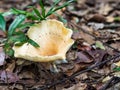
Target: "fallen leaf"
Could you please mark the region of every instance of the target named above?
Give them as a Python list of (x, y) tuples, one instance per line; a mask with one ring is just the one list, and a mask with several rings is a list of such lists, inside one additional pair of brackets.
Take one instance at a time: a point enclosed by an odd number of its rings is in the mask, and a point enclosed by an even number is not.
[(86, 43), (83, 39), (79, 39), (77, 40), (76, 40), (73, 46), (73, 49), (83, 51), (87, 50), (91, 50), (91, 48), (90, 44)]
[(15, 68), (15, 60), (11, 61), (13, 62), (7, 64), (6, 72), (7, 71), (13, 72), (13, 71)]
[(96, 50), (92, 49), (94, 50), (90, 50), (86, 52), (90, 54), (88, 55), (92, 55), (90, 56), (93, 57), (96, 63), (97, 62), (101, 62), (104, 58), (104, 57), (107, 53), (107, 51), (100, 49), (94, 49)]
[(4, 64), (5, 62), (5, 52), (4, 52), (2, 47), (0, 47), (0, 66)]
[(80, 83), (76, 84), (71, 87), (66, 89), (61, 89), (64, 90), (86, 90), (87, 86), (87, 84), (85, 83), (78, 82)]
[(74, 31), (72, 37), (74, 40), (82, 39), (81, 38), (80, 32), (76, 31)]
[[(85, 3), (90, 6), (95, 6), (96, 2), (96, 0), (83, 0), (87, 2)], [(80, 0), (78, 0), (78, 1), (79, 1)]]
[(77, 52), (76, 51), (73, 51), (69, 52), (66, 54), (67, 60), (75, 60), (77, 57)]
[(22, 78), (29, 79), (33, 79), (34, 78), (34, 74), (32, 72), (28, 71), (23, 71), (25, 72), (21, 72), (19, 75), (19, 78), (24, 79)]
[(0, 37), (6, 37), (5, 31), (4, 33), (1, 29), (0, 32)]
[(105, 16), (104, 16), (101, 14), (97, 14), (93, 15), (90, 19), (89, 17), (88, 21), (95, 22), (99, 22), (100, 23), (105, 22), (106, 19)]
[(106, 22), (110, 22), (109, 23), (114, 21), (114, 17), (110, 16), (106, 17)]
[(95, 46), (98, 48), (105, 50), (105, 47), (104, 47), (102, 42), (98, 41), (96, 41)]
[(107, 15), (113, 8), (108, 4), (106, 4), (102, 3), (100, 6), (99, 13), (103, 15)]
[(4, 81), (6, 83), (14, 83), (18, 81), (19, 79), (19, 78), (16, 73), (13, 73), (9, 71), (2, 71), (1, 75), (0, 76), (0, 80)]
[(77, 59), (74, 61), (77, 63), (89, 63), (93, 62), (93, 58), (87, 53), (83, 52), (78, 52), (77, 55)]
[(117, 66), (120, 67), (120, 60), (114, 64)]
[(75, 73), (80, 71), (80, 70), (84, 69), (90, 65), (91, 64), (88, 64), (82, 63), (78, 64), (77, 63), (73, 65), (75, 66), (71, 69), (66, 70), (65, 74), (68, 76), (70, 76)]

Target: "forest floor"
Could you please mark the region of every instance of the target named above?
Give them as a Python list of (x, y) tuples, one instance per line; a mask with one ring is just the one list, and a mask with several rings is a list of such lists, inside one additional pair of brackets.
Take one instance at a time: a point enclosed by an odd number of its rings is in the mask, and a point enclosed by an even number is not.
[[(73, 34), (72, 37), (75, 41), (74, 45), (70, 48), (66, 55), (68, 62), (67, 64), (63, 64), (57, 65), (57, 68), (61, 71), (58, 73), (53, 73), (48, 69), (43, 65), (45, 64), (32, 62), (22, 59), (5, 57), (7, 58), (5, 59), (6, 63), (5, 64), (0, 66), (0, 90), (120, 90), (120, 1), (118, 0), (77, 0), (77, 1), (62, 9), (56, 12), (58, 14), (54, 14), (49, 17), (51, 19), (56, 19), (63, 22), (65, 25), (73, 30)], [(1, 0), (0, 3), (0, 12), (4, 12), (9, 10), (11, 7), (15, 7), (22, 10), (27, 10), (27, 6), (33, 5), (37, 7), (38, 8), (40, 8), (36, 2), (36, 0)], [(53, 3), (53, 0), (45, 0), (44, 4), (48, 10)], [(10, 16), (6, 18), (8, 25), (15, 18), (12, 16)], [(3, 47), (0, 47), (0, 59), (1, 61), (4, 55), (3, 52)], [(4, 34), (0, 29), (0, 40), (4, 39)], [(61, 0), (63, 1), (58, 4), (61, 5), (65, 2), (65, 0)]]

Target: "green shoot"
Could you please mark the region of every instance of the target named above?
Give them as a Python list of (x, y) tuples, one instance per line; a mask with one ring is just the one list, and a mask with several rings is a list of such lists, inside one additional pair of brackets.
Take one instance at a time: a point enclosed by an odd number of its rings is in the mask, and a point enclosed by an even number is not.
[[(40, 11), (33, 6), (31, 6), (29, 7), (33, 9), (32, 13), (27, 11), (21, 10), (14, 8), (13, 8), (9, 11), (11, 11), (11, 14), (20, 15), (25, 15), (25, 17), (34, 21), (34, 20), (40, 22), (38, 21), (46, 20), (46, 18), (58, 10), (59, 10), (67, 6), (74, 1), (76, 0), (70, 0), (66, 2), (62, 5), (61, 6), (57, 6), (57, 4), (62, 0), (56, 0), (52, 6), (47, 13), (44, 5), (42, 1), (43, 0), (39, 0), (39, 4), (41, 8), (42, 13), (40, 13)], [(9, 13), (10, 15), (10, 12)], [(4, 13), (3, 14), (4, 16)]]
[(6, 23), (4, 18), (0, 13), (0, 29), (2, 29), (5, 33), (6, 27)]
[(5, 32), (6, 32), (7, 38), (6, 36), (6, 40), (2, 43), (4, 43), (4, 50), (7, 55), (12, 56), (14, 55), (14, 51), (12, 50), (12, 46), (15, 45), (19, 46), (27, 42), (34, 46), (35, 47), (39, 47), (39, 45), (35, 42), (27, 37), (27, 36), (22, 30), (21, 32), (21, 27), (23, 29), (32, 25), (34, 24), (28, 23), (21, 24), (25, 21), (26, 18), (25, 15), (20, 15), (16, 17), (10, 25), (7, 31), (5, 28), (6, 26), (6, 20), (5, 22), (4, 18), (2, 14), (0, 14), (0, 20), (1, 20), (0, 24), (0, 28)]
[[(32, 11), (30, 12), (22, 10), (17, 9), (15, 8), (11, 8), (10, 11), (3, 13), (0, 14), (0, 29), (1, 29), (5, 32), (7, 37), (6, 36), (6, 40), (2, 43), (4, 43), (4, 50), (9, 56), (13, 56), (14, 52), (12, 48), (13, 45), (20, 46), (24, 44), (24, 43), (28, 43), (34, 46), (35, 47), (39, 47), (39, 46), (36, 42), (29, 38), (28, 37), (22, 30), (33, 25), (34, 25), (35, 22), (39, 22), (43, 20), (46, 20), (48, 16), (49, 16), (54, 13), (58, 10), (59, 10), (67, 6), (72, 2), (76, 0), (70, 0), (64, 3), (63, 5), (59, 6), (58, 7), (58, 3), (62, 0), (56, 0), (52, 6), (49, 10), (50, 11), (46, 12), (45, 6), (42, 1), (43, 0), (39, 0), (39, 4), (41, 8), (41, 11), (37, 9), (33, 6), (29, 7), (32, 8)], [(4, 16), (7, 16), (12, 14), (12, 15), (16, 15), (16, 17), (13, 21), (8, 28), (8, 30), (6, 30), (6, 22), (4, 18)], [(34, 21), (31, 23), (27, 22), (27, 24), (25, 21), (26, 19)], [(65, 20), (64, 19), (59, 16), (61, 20)]]
[(117, 67), (112, 70), (116, 71), (120, 71), (120, 67)]

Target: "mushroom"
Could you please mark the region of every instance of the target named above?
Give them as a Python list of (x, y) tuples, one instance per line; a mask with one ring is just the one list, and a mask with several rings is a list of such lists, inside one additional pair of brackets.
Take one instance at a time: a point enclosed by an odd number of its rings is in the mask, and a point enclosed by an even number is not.
[(72, 40), (71, 38), (72, 32), (73, 34), (72, 30), (65, 27), (62, 22), (55, 20), (45, 20), (41, 21), (41, 23), (36, 24), (33, 26), (31, 26), (27, 33), (28, 37), (33, 40), (38, 44), (39, 44), (40, 47), (37, 47), (37, 48), (28, 43), (26, 43), (21, 46), (15, 46), (14, 44), (13, 48), (14, 52), (14, 56), (18, 58), (22, 58), (28, 60), (38, 62), (52, 62), (58, 60), (65, 60), (66, 58), (66, 53), (72, 45), (74, 42), (73, 38)]

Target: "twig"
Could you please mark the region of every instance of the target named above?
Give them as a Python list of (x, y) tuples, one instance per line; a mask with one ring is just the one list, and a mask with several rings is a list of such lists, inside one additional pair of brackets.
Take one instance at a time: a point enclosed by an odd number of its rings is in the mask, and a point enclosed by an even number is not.
[[(102, 90), (106, 90), (108, 88), (112, 87), (111, 83), (112, 85), (112, 81), (114, 85), (118, 83), (119, 81), (120, 83), (120, 77), (113, 77), (101, 88), (99, 89)], [(116, 80), (117, 80), (117, 81), (116, 82)]]
[(111, 25), (105, 24), (104, 27), (104, 29), (108, 29), (108, 28), (112, 29), (116, 28), (120, 28), (120, 24), (109, 24)]
[(120, 52), (119, 54), (112, 58), (104, 61), (100, 63), (98, 63), (94, 65), (93, 65), (90, 67), (89, 67), (86, 69), (74, 74), (71, 76), (67, 78), (61, 79), (63, 80), (58, 80), (58, 81), (51, 83), (53, 84), (47, 85), (41, 86), (43, 87), (28, 89), (31, 90), (45, 90), (50, 88), (54, 86), (64, 82), (65, 84), (65, 81), (70, 80), (73, 78), (74, 78), (79, 75), (83, 73), (87, 72), (95, 68), (96, 67), (97, 67), (106, 63), (110, 61), (115, 60), (115, 59), (120, 57)]

